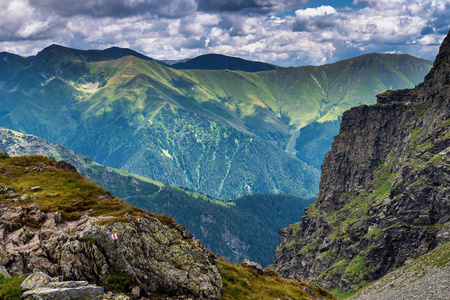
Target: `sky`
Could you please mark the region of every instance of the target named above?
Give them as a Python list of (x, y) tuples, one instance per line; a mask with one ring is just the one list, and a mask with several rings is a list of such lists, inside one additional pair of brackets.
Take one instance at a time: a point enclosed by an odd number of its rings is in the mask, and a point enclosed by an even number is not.
[(433, 60), (443, 39), (450, 29), (450, 0), (151, 0), (0, 0), (0, 50), (27, 56), (34, 54), (53, 43), (79, 49), (103, 49), (114, 46), (130, 48), (156, 59), (183, 59), (209, 53), (217, 53), (286, 66), (317, 65), (329, 63), (367, 53), (404, 53), (427, 59)]

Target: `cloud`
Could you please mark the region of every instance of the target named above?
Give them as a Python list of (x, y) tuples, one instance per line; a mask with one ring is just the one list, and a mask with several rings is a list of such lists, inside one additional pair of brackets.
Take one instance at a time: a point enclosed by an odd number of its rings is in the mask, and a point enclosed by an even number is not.
[(69, 17), (81, 15), (91, 16), (96, 18), (107, 17), (115, 17), (120, 18), (132, 16), (148, 14), (155, 15), (162, 17), (175, 18), (185, 16), (193, 13), (197, 10), (197, 6), (194, 0), (173, 0), (169, 1), (149, 0), (78, 0), (74, 1), (60, 0), (29, 0), (30, 5), (40, 10), (50, 12), (63, 17)]
[(356, 55), (371, 52), (386, 52), (409, 53), (413, 55), (426, 55), (425, 58), (433, 59), (437, 50), (436, 46), (442, 38), (442, 34), (447, 34), (449, 28), (448, 19), (450, 12), (450, 0), (438, 1), (430, 0), (426, 1), (388, 0), (354, 0), (352, 5), (363, 5), (349, 9), (337, 10), (329, 6), (323, 6), (315, 8), (300, 9), (296, 11), (296, 17), (293, 27), (293, 32), (299, 32), (305, 35), (310, 35), (313, 40), (319, 42), (332, 42), (336, 50), (331, 53), (330, 60), (341, 58), (351, 54)]
[(427, 35), (433, 33), (434, 33), (434, 29), (430, 26), (428, 25), (424, 27), (423, 27), (420, 33), (422, 35)]
[(297, 10), (295, 13), (296, 17), (296, 21), (293, 27), (293, 31), (311, 31), (319, 29), (323, 29), (329, 27), (333, 27), (339, 20), (339, 16), (334, 8), (330, 6), (321, 6), (317, 8), (309, 8), (301, 10)]
[(0, 2), (0, 51), (7, 51), (27, 55), (33, 54), (50, 44), (55, 43), (80, 49), (100, 49), (113, 46), (128, 47), (157, 59), (179, 59), (213, 52), (237, 56), (248, 59), (264, 61), (285, 66), (328, 63), (370, 52), (383, 52), (407, 53), (433, 60), (444, 35), (449, 31), (450, 0), (353, 0), (353, 6), (338, 8), (328, 5), (306, 9), (307, 0), (218, 0), (214, 1), (196, 0), (78, 0), (10, 0)]
[(209, 12), (241, 12), (246, 13), (250, 12), (257, 13), (280, 12), (285, 10), (296, 9), (303, 7), (308, 3), (308, 0), (287, 0), (283, 1), (277, 0), (213, 0), (215, 1), (207, 0), (197, 0), (198, 6), (198, 11)]

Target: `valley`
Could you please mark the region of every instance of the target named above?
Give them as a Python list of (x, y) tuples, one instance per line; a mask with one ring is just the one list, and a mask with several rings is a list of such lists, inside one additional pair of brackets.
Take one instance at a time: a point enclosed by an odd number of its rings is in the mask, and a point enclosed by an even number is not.
[[(6, 252), (2, 253), (6, 272), (25, 273), (20, 257), (34, 257), (35, 248), (14, 249), (13, 244), (29, 245), (26, 236), (39, 240), (44, 253), (54, 243), (52, 233), (43, 234), (39, 231), (61, 223), (72, 228), (70, 240), (81, 246), (76, 255), (86, 261), (117, 255), (118, 263), (98, 265), (92, 276), (64, 254), (60, 258), (47, 255), (43, 258), (54, 262), (61, 258), (79, 273), (75, 276), (56, 266), (45, 270), (52, 277), (64, 272), (66, 278), (80, 278), (99, 284), (119, 272), (150, 296), (187, 295), (200, 299), (228, 299), (244, 297), (243, 292), (257, 294), (256, 285), (266, 281), (263, 298), (292, 295), (314, 299), (335, 297), (319, 287), (305, 284), (303, 279), (331, 290), (339, 297), (347, 297), (363, 289), (356, 297), (375, 297), (391, 271), (410, 273), (409, 264), (436, 267), (439, 272), (448, 266), (448, 134), (449, 106), (448, 99), (449, 41), (448, 37), (424, 82), (414, 87), (431, 67), (430, 62), (405, 55), (369, 54), (333, 64), (315, 67), (283, 68), (267, 64), (247, 62), (224, 56), (200, 57), (170, 66), (127, 49), (113, 48), (100, 51), (83, 51), (52, 45), (33, 57), (18, 57), (2, 52), (8, 65), (1, 66), (7, 76), (0, 77), (3, 106), (0, 120), (0, 149), (4, 166), (1, 170), (5, 187), (2, 205), (4, 222), (23, 222), (22, 228), (8, 225), (3, 231)], [(135, 253), (130, 260), (117, 254), (106, 237), (111, 231), (129, 236), (128, 240), (145, 248), (171, 245), (179, 247), (175, 254), (156, 259), (167, 267), (145, 263), (131, 274), (125, 265), (135, 266)], [(274, 269), (232, 265), (216, 254), (236, 263), (247, 257)], [(190, 272), (201, 274), (205, 286), (193, 281), (187, 287), (172, 278), (188, 278)], [(34, 193), (30, 202), (22, 193), (40, 181), (47, 194)], [(73, 171), (72, 164), (84, 177), (110, 191), (60, 173)], [(152, 246), (133, 236), (134, 231), (149, 234)], [(149, 285), (141, 275), (151, 270), (158, 274)], [(50, 184), (52, 176), (68, 181), (59, 188)], [(74, 245), (54, 244), (63, 253)], [(425, 255), (437, 252), (442, 258), (437, 262)], [(25, 230), (25, 239), (16, 241), (17, 230)], [(114, 292), (131, 293), (131, 287)], [(222, 69), (229, 62), (233, 70)], [(276, 247), (280, 227), (281, 243)], [(31, 259), (27, 266), (40, 263)], [(203, 262), (192, 262), (190, 255)], [(166, 267), (173, 275), (163, 274)], [(145, 253), (136, 248), (136, 256)], [(71, 186), (76, 183), (79, 193)]]

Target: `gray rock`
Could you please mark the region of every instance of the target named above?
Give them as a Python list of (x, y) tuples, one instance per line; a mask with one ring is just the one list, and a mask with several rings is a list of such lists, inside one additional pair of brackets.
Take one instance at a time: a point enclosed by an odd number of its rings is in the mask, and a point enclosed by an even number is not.
[(247, 259), (243, 259), (240, 264), (241, 266), (255, 270), (257, 273), (262, 274), (263, 274), (263, 270), (260, 264), (256, 262), (253, 262)]
[(284, 277), (317, 283), (326, 288), (338, 288), (342, 290), (351, 290), (362, 283), (374, 281), (405, 264), (412, 259), (424, 254), (450, 239), (448, 228), (450, 220), (450, 135), (450, 34), (445, 39), (432, 69), (424, 82), (413, 89), (387, 92), (378, 96), (378, 104), (370, 106), (363, 105), (350, 109), (343, 114), (339, 135), (335, 137), (331, 151), (327, 153), (323, 163), (319, 194), (316, 201), (298, 223), (280, 231), (281, 243), (277, 248), (273, 266)]
[(4, 266), (0, 266), (0, 275), (2, 275), (7, 278), (8, 278), (12, 277), (10, 275)]
[(134, 299), (138, 299), (139, 298), (141, 293), (140, 288), (139, 286), (135, 286), (131, 291), (131, 295), (132, 294)]
[(86, 281), (64, 281), (60, 282), (51, 282), (46, 285), (46, 287), (51, 288), (71, 288), (84, 286), (88, 286), (88, 282)]
[(47, 287), (30, 290), (22, 294), (22, 300), (56, 300), (54, 299), (63, 300), (101, 300), (104, 292), (102, 288), (98, 286), (89, 285), (83, 286), (71, 288), (47, 288)]
[(24, 280), (20, 286), (20, 290), (23, 292), (39, 288), (44, 287), (49, 283), (54, 281), (54, 279), (48, 275), (42, 272), (37, 272), (30, 275)]
[[(200, 242), (189, 234), (182, 225), (164, 224), (158, 219), (148, 215), (138, 218), (133, 218), (129, 223), (117, 223), (101, 226), (96, 223), (108, 217), (99, 217), (83, 216), (80, 220), (67, 222), (57, 227), (61, 217), (59, 213), (43, 213), (36, 207), (20, 208), (0, 207), (0, 221), (4, 229), (0, 231), (4, 238), (6, 251), (0, 252), (0, 261), (7, 265), (10, 272), (22, 274), (37, 271), (42, 271), (54, 277), (59, 276), (69, 280), (83, 280), (100, 285), (111, 275), (117, 272), (121, 272), (132, 278), (144, 294), (161, 293), (176, 296), (184, 295), (197, 299), (219, 299), (222, 286), (222, 282), (214, 257)], [(23, 220), (33, 220), (40, 229), (31, 230), (20, 225)], [(42, 285), (53, 281), (50, 276)], [(111, 234), (116, 234), (117, 240), (112, 239)], [(72, 283), (64, 283), (63, 285), (72, 285)]]

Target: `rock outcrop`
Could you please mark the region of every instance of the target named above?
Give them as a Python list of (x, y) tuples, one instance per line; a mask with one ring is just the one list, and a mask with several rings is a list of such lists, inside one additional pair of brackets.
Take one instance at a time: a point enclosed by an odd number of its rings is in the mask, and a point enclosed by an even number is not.
[(421, 299), (445, 300), (449, 299), (450, 291), (450, 243), (444, 243), (426, 254), (398, 269), (384, 276), (373, 284), (354, 295), (348, 300), (389, 300), (394, 299), (398, 300)]
[(58, 278), (53, 278), (42, 272), (37, 272), (28, 276), (21, 285), (20, 288), (23, 293), (21, 298), (24, 300), (52, 300), (56, 299), (61, 300), (101, 300), (104, 293), (103, 288), (98, 286), (88, 284), (88, 281), (66, 281), (60, 282)]
[(308, 280), (325, 286), (349, 290), (358, 288), (405, 264), (409, 260), (424, 254), (450, 239), (450, 36), (446, 36), (433, 67), (423, 83), (411, 90), (390, 91), (378, 96), (378, 104), (371, 106), (359, 106), (344, 113), (339, 134), (335, 139), (331, 151), (327, 154), (323, 164), (319, 195), (315, 204), (309, 207), (301, 222), (281, 230), (281, 243), (278, 247), (274, 261), (274, 268), (285, 277)]
[[(66, 280), (83, 280), (100, 285), (111, 275), (120, 272), (134, 281), (136, 286), (140, 287), (144, 293), (156, 293), (172, 295), (185, 295), (198, 299), (219, 299), (222, 285), (213, 255), (180, 224), (164, 224), (157, 218), (147, 215), (137, 218), (129, 216), (127, 220), (110, 224), (98, 225), (102, 222), (107, 223), (113, 217), (98, 217), (84, 216), (79, 220), (58, 224), (62, 217), (57, 213), (43, 213), (35, 206), (31, 209), (27, 207), (0, 207), (0, 265), (5, 265), (10, 273), (19, 274), (41, 271), (54, 277), (61, 276)], [(26, 221), (33, 220), (34, 227), (21, 226)]]

